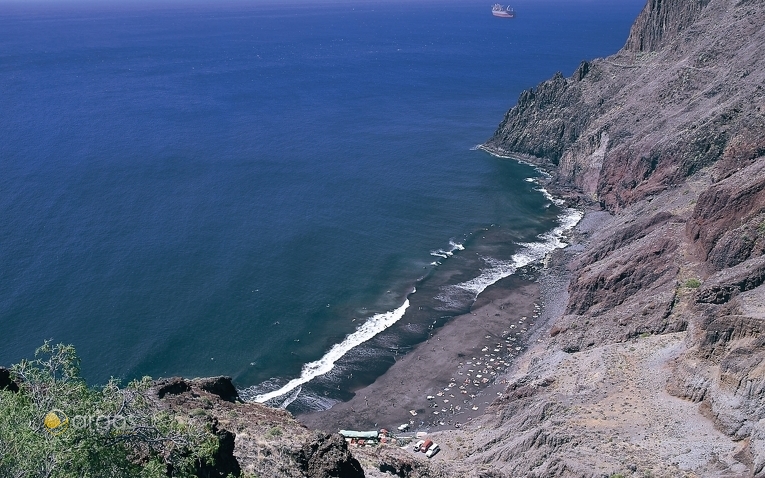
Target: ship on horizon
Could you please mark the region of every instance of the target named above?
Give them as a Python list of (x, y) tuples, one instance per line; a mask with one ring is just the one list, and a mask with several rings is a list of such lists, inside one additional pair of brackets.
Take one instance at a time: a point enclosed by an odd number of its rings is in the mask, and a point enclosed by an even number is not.
[(505, 8), (500, 4), (495, 4), (492, 8), (492, 14), (497, 17), (506, 18), (515, 18), (515, 13), (512, 7), (509, 6)]

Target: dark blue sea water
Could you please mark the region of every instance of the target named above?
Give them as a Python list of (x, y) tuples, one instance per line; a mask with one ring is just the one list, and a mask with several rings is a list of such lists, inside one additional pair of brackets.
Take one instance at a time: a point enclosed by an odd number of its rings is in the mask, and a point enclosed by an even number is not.
[[(643, 0), (516, 0), (517, 19), (497, 19), (490, 15), (491, 1), (266, 3), (72, 3), (0, 3), (0, 364), (30, 356), (45, 339), (75, 344), (83, 360), (83, 373), (93, 384), (115, 377), (228, 374), (252, 396), (281, 387), (291, 379), (327, 373), (303, 385), (304, 407), (327, 405), (311, 398), (328, 389), (337, 400), (390, 366), (390, 350), (422, 341), (431, 325), (467, 308), (480, 290), (538, 252), (522, 243), (554, 244), (555, 238), (537, 236), (558, 227), (565, 212), (546, 198), (529, 179), (540, 175), (531, 168), (472, 148), (487, 139), (520, 92), (559, 71), (569, 76), (582, 59), (604, 56), (620, 49)], [(353, 381), (346, 379), (348, 370), (358, 370)]]

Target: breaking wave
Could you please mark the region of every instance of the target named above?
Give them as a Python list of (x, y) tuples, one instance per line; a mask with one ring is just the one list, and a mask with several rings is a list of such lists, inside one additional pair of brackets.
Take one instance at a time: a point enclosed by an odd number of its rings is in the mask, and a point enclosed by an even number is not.
[[(465, 248), (463, 244), (456, 242), (452, 239), (449, 243), (450, 247), (448, 250), (442, 249), (438, 249), (430, 252), (430, 256), (438, 257), (446, 259), (454, 255), (455, 252), (465, 250)], [(430, 265), (437, 265), (435, 262)]]
[(343, 341), (332, 346), (328, 352), (318, 360), (303, 365), (301, 375), (297, 378), (291, 380), (281, 387), (270, 392), (255, 394), (252, 388), (242, 391), (242, 397), (252, 397), (253, 401), (264, 403), (289, 393), (306, 383), (317, 377), (325, 374), (332, 370), (336, 362), (352, 349), (372, 338), (401, 319), (409, 305), (408, 297), (401, 306), (391, 311), (374, 315), (361, 325), (356, 331), (345, 337)]
[[(487, 257), (481, 257), (487, 267), (482, 268), (479, 276), (461, 283), (444, 287), (442, 292), (436, 298), (447, 305), (453, 307), (467, 300), (475, 300), (486, 288), (502, 279), (514, 274), (518, 269), (543, 259), (554, 250), (563, 248), (569, 245), (563, 240), (566, 233), (576, 226), (583, 216), (582, 212), (569, 208), (559, 215), (559, 226), (548, 232), (538, 236), (540, 242), (520, 243), (521, 249), (513, 255), (510, 260), (502, 261)], [(542, 190), (546, 198), (550, 194)]]
[[(286, 381), (275, 378), (240, 391), (240, 395), (247, 401), (254, 401), (284, 408), (298, 400), (311, 409), (326, 409), (331, 407), (336, 400), (321, 397), (310, 391), (304, 391), (302, 386), (317, 377), (325, 375), (330, 376), (338, 361), (350, 351), (392, 326), (403, 317), (410, 304), (409, 297), (417, 291), (413, 289), (403, 304), (394, 310), (374, 315), (365, 322), (354, 332), (345, 337), (343, 341), (334, 345), (318, 360), (304, 364), (299, 377)], [(558, 226), (551, 230), (538, 236), (538, 241), (518, 244), (520, 248), (507, 260), (500, 260), (489, 257), (480, 257), (485, 265), (477, 277), (460, 283), (443, 287), (435, 298), (451, 309), (458, 309), (473, 301), (487, 288), (498, 281), (515, 273), (518, 269), (543, 259), (554, 250), (563, 248), (568, 245), (564, 240), (566, 233), (573, 229), (583, 217), (583, 213), (572, 208), (567, 208), (558, 217)], [(465, 250), (464, 245), (451, 239), (448, 248), (433, 250), (430, 254), (443, 260), (453, 256), (455, 252)], [(564, 201), (554, 197), (545, 189), (541, 187), (534, 189), (543, 194), (547, 200), (560, 207), (564, 207)], [(430, 264), (437, 267), (441, 261), (435, 261)]]

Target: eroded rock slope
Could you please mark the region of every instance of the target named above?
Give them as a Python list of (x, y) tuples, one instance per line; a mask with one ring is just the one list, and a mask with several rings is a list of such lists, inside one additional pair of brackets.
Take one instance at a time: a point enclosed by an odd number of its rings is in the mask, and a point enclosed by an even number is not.
[(471, 436), (471, 447), (463, 447), (462, 459), (488, 465), (500, 476), (741, 476), (765, 476), (765, 217), (765, 2), (750, 0), (649, 0), (633, 27), (624, 48), (611, 57), (582, 63), (570, 78), (560, 74), (521, 95), (486, 145), (488, 150), (534, 162), (553, 172), (552, 185), (575, 201), (610, 213), (586, 238), (584, 251), (566, 259), (570, 276), (566, 313), (552, 322), (548, 336), (525, 356), (485, 424), (490, 430)]

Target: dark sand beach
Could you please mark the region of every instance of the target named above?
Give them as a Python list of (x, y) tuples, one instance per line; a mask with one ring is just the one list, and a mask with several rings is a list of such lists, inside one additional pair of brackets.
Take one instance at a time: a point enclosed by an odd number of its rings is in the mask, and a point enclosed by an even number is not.
[(459, 427), (470, 422), (473, 418), (484, 413), (486, 407), (504, 388), (503, 372), (532, 338), (541, 309), (539, 274), (533, 267), (527, 267), (487, 288), (479, 297), (469, 313), (452, 318), (427, 340), (396, 361), (387, 372), (370, 385), (355, 391), (355, 395), (351, 400), (337, 404), (329, 410), (298, 415), (297, 419), (309, 427), (333, 432), (342, 429), (368, 430), (383, 428), (394, 430), (401, 424), (408, 423), (413, 431), (431, 431)]

